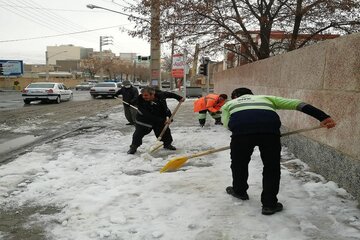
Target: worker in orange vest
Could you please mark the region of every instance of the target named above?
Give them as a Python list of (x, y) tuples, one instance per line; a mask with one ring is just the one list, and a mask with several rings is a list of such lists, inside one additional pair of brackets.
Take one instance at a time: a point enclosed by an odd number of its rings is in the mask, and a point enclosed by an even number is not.
[(199, 98), (199, 99), (194, 102), (194, 112), (199, 112), (198, 118), (200, 126), (203, 127), (205, 124), (207, 111), (215, 120), (215, 125), (222, 125), (221, 120), (221, 114), (220, 110), (221, 108), (225, 103), (227, 98), (227, 94), (208, 94), (207, 96)]

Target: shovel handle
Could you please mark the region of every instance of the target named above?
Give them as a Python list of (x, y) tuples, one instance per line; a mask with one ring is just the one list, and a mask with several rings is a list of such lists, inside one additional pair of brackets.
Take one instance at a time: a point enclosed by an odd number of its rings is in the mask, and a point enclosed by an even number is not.
[[(169, 122), (171, 122), (171, 121), (174, 117), (176, 113), (180, 107), (181, 103), (182, 104), (181, 100), (177, 105), (169, 119)], [(162, 131), (157, 139), (159, 142), (162, 138), (162, 137), (167, 129), (169, 127), (170, 123), (167, 123), (164, 127)]]
[(141, 111), (136, 107), (125, 101), (120, 98), (117, 97), (117, 99), (118, 99), (123, 103), (129, 106), (134, 109), (139, 113), (142, 115)]
[(281, 137), (295, 134), (303, 132), (305, 132), (321, 128), (323, 128), (323, 127), (319, 125), (319, 126), (312, 127), (310, 128), (306, 128), (293, 131), (288, 132), (281, 134)]
[(193, 158), (206, 155), (218, 152), (223, 151), (230, 149), (230, 146), (226, 146), (224, 147), (219, 148), (215, 149), (212, 149), (197, 153), (191, 155), (187, 158)]
[[(220, 148), (207, 150), (202, 152), (196, 153), (189, 156), (187, 157), (190, 158), (188, 159), (206, 155), (207, 155), (218, 152), (223, 151), (230, 149), (230, 146), (225, 146)], [(322, 126), (316, 126), (314, 127), (301, 129), (281, 134), (281, 137), (295, 134), (303, 132), (305, 132), (317, 129), (322, 128)]]

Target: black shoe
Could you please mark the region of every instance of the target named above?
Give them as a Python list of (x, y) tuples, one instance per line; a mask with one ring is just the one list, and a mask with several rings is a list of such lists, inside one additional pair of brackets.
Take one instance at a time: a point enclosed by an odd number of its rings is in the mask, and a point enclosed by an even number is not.
[(200, 127), (204, 127), (205, 123), (206, 123), (206, 119), (199, 119), (199, 121)]
[(164, 145), (164, 149), (172, 150), (176, 150), (176, 146), (175, 148), (174, 146), (170, 144), (168, 145)]
[(249, 200), (249, 197), (247, 193), (246, 192), (242, 194), (235, 193), (233, 189), (233, 187), (229, 186), (226, 188), (226, 192), (234, 197), (238, 198), (242, 200)]
[(127, 152), (127, 154), (135, 154), (136, 150), (137, 152), (137, 148), (138, 147), (130, 146), (130, 148)]
[(223, 125), (222, 121), (221, 123), (221, 118), (216, 118), (215, 121), (215, 125)]
[(134, 125), (134, 123), (126, 123), (126, 125)]
[(277, 206), (272, 207), (268, 207), (264, 206), (262, 208), (262, 214), (265, 215), (271, 215), (277, 212), (279, 212), (283, 210), (283, 205), (279, 202), (275, 205)]

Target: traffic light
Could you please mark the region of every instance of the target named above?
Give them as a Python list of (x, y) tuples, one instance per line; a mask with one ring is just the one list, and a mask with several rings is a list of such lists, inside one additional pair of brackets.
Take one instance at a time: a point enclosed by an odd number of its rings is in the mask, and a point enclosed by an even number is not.
[(139, 62), (144, 61), (150, 60), (151, 58), (151, 56), (148, 56), (144, 57), (140, 55), (138, 56), (137, 57), (137, 58)]
[(206, 76), (207, 76), (208, 72), (207, 69), (208, 71), (208, 64), (200, 64), (199, 69), (199, 74)]
[(0, 76), (1, 76), (5, 75), (3, 73), (3, 66), (0, 62)]

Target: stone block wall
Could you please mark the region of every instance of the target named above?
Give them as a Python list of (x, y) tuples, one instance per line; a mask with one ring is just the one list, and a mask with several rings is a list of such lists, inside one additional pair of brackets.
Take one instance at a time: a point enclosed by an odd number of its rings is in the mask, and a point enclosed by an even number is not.
[[(360, 200), (360, 160), (360, 47), (360, 34), (358, 33), (323, 42), (274, 57), (220, 72), (214, 74), (215, 92), (230, 94), (234, 88), (247, 87), (253, 90), (254, 94), (275, 95), (290, 98), (300, 99), (321, 109), (330, 115), (337, 123), (336, 129), (320, 129), (284, 139), (284, 143), (295, 151), (296, 155), (301, 156), (313, 169), (346, 189)], [(318, 121), (307, 115), (296, 111), (283, 111), (278, 111), (285, 129), (294, 130), (319, 125)], [(307, 141), (299, 140), (300, 135), (306, 137)], [(328, 155), (322, 151), (327, 148)]]

